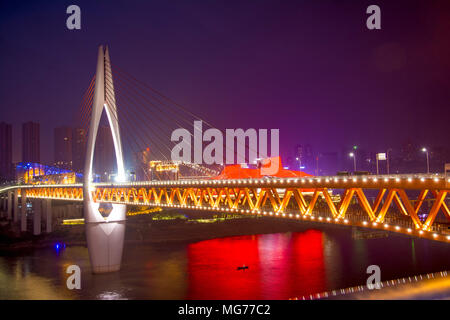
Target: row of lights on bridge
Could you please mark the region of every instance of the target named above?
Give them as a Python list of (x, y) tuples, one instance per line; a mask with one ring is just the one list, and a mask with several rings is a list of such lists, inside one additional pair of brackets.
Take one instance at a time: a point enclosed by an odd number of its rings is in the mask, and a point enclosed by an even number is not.
[[(203, 180), (181, 181), (159, 181), (155, 182), (151, 181), (135, 182), (121, 183), (116, 185), (132, 186), (151, 185), (161, 185), (165, 186), (172, 185), (213, 185), (236, 184), (282, 184), (289, 183), (287, 184), (298, 183), (312, 183), (316, 182), (319, 183), (324, 182), (328, 183), (333, 182), (337, 183), (340, 182), (358, 182), (358, 178), (355, 177), (351, 178), (324, 178), (280, 179), (247, 179), (215, 180)], [(370, 181), (375, 182), (382, 181), (387, 182), (391, 181), (400, 182), (405, 181), (409, 182), (418, 181), (425, 182), (425, 177), (415, 178), (410, 177), (406, 178), (389, 178), (365, 177), (360, 180), (364, 183)], [(100, 183), (95, 186), (110, 186), (107, 184)], [(435, 182), (439, 182), (440, 178), (436, 177), (432, 179)], [(450, 184), (450, 177), (448, 181)]]
[[(351, 178), (338, 178), (327, 178), (277, 179), (241, 179), (219, 180), (200, 180), (184, 181), (186, 180), (178, 181), (156, 181), (126, 182), (113, 184), (103, 183), (93, 183), (92, 187), (125, 186), (157, 186), (180, 185), (206, 185), (245, 184), (282, 184), (289, 183), (287, 184), (306, 183), (321, 183), (322, 181), (328, 183), (332, 182), (336, 183), (341, 182), (347, 183), (348, 182), (358, 182), (359, 179), (355, 177)], [(403, 181), (412, 182), (418, 180), (422, 182), (426, 180), (424, 177), (418, 178), (414, 178), (410, 177), (406, 178), (389, 178), (365, 177), (360, 180), (364, 183), (368, 182), (370, 180), (373, 182), (377, 182), (381, 181), (388, 182), (392, 180), (399, 183)], [(65, 184), (63, 185), (26, 185), (10, 187), (5, 188), (5, 190), (15, 188), (40, 188), (44, 187), (48, 188), (52, 187), (65, 188), (82, 187), (84, 184)], [(439, 182), (440, 178), (434, 176), (433, 180), (435, 183)], [(450, 177), (448, 180), (450, 184)]]

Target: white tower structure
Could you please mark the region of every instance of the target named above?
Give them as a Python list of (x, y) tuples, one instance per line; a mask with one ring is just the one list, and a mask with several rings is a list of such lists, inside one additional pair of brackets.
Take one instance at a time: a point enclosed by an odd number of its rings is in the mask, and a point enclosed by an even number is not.
[(88, 136), (86, 157), (84, 171), (84, 183), (83, 187), (84, 207), (84, 216), (85, 220), (87, 243), (93, 273), (104, 273), (116, 271), (120, 269), (122, 256), (125, 230), (126, 210), (126, 206), (121, 204), (112, 204), (112, 210), (107, 217), (102, 216), (99, 210), (99, 203), (93, 202), (93, 159), (98, 128), (103, 110), (105, 110), (112, 133), (117, 165), (117, 181), (125, 181), (125, 173), (122, 146), (118, 121), (118, 114), (116, 105), (109, 53), (107, 47), (99, 46), (92, 111)]

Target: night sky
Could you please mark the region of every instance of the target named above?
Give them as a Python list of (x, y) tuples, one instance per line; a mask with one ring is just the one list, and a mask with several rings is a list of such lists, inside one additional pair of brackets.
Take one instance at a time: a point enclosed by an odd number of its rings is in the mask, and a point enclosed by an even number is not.
[[(147, 83), (220, 128), (280, 128), (281, 151), (292, 150), (297, 143), (310, 143), (316, 151), (338, 151), (355, 143), (372, 152), (397, 146), (409, 139), (420, 145), (449, 147), (450, 55), (450, 1), (331, 1), (318, 0), (280, 1), (105, 1), (25, 1), (1, 0), (0, 6), (0, 120), (14, 124), (14, 161), (20, 160), (20, 134), (22, 122), (33, 120), (41, 123), (41, 159), (45, 162), (53, 161), (53, 127), (72, 124), (82, 96), (95, 72), (97, 49), (100, 44), (109, 44), (112, 62), (142, 81)], [(382, 30), (367, 30), (365, 9), (373, 3), (381, 7)], [(76, 3), (81, 9), (81, 30), (70, 31), (66, 27), (66, 7)]]

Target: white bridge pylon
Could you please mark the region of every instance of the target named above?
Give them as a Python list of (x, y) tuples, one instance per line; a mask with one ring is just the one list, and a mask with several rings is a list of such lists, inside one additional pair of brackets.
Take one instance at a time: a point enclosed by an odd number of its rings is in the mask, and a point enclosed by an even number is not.
[[(88, 250), (93, 273), (106, 273), (120, 270), (123, 248), (125, 230), (126, 212), (126, 205), (118, 204), (112, 204), (112, 210), (106, 219), (99, 211), (99, 203), (95, 203), (92, 198), (93, 163), (93, 159), (98, 128), (103, 110), (105, 110), (112, 133), (117, 165), (117, 181), (125, 181), (125, 175), (122, 146), (118, 121), (118, 114), (115, 99), (109, 52), (107, 47), (99, 46), (92, 111), (88, 136), (86, 157), (84, 171), (83, 199), (84, 205), (84, 213)], [(109, 88), (107, 97), (106, 90), (106, 84)]]

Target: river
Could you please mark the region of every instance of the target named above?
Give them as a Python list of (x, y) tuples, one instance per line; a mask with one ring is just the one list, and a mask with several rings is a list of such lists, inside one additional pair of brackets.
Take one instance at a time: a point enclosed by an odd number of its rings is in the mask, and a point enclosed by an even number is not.
[[(10, 253), (0, 253), (0, 299), (284, 299), (366, 283), (366, 268), (373, 264), (380, 266), (382, 281), (407, 276), (450, 269), (449, 244), (391, 234), (388, 238), (374, 239), (353, 239), (350, 229), (323, 229), (311, 228), (301, 232), (293, 232), (230, 237), (195, 242), (160, 244), (125, 245), (122, 270), (116, 273), (101, 275), (91, 275), (87, 249), (81, 246), (53, 247)], [(81, 267), (81, 289), (69, 290), (66, 285), (66, 268), (74, 264)], [(241, 265), (249, 266), (247, 270), (236, 270)]]

